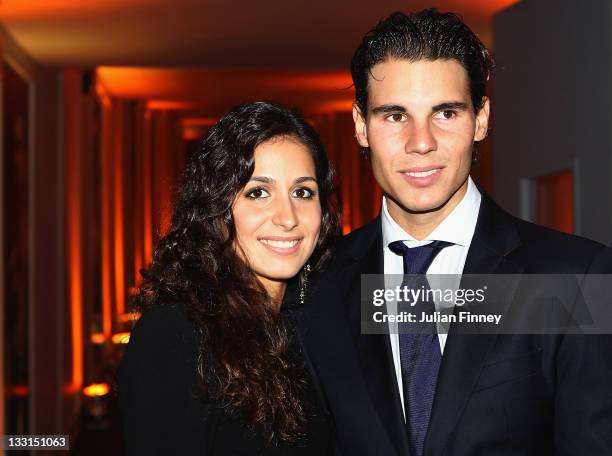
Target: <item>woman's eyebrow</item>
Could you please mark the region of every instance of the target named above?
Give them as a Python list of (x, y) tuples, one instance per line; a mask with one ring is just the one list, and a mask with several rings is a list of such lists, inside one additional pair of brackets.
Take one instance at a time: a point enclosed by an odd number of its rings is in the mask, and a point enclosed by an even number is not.
[[(263, 176), (255, 176), (251, 177), (250, 181), (262, 182), (263, 183), (271, 184), (276, 182), (275, 179), (269, 177)], [(309, 181), (315, 182), (316, 184), (316, 180), (314, 177), (310, 176), (301, 176), (303, 177), (299, 177), (294, 180), (295, 183), (301, 183)]]
[(316, 183), (316, 179), (310, 176), (304, 176), (295, 179), (295, 183), (301, 183), (311, 181)]
[(259, 182), (266, 183), (270, 184), (275, 182), (276, 181), (272, 178), (263, 176), (252, 176), (250, 180), (251, 181), (255, 181)]

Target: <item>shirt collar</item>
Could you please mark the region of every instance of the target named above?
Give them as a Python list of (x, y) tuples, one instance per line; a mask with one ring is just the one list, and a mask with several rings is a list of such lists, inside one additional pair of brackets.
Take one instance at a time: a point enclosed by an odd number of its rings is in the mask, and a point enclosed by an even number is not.
[(417, 240), (400, 227), (398, 223), (391, 217), (388, 211), (386, 197), (383, 197), (381, 221), (382, 225), (383, 245), (386, 247), (392, 242), (400, 240), (405, 242), (410, 247), (416, 247), (427, 244), (435, 240), (445, 241), (466, 247), (470, 245), (475, 230), (481, 199), (481, 195), (476, 186), (470, 177), (468, 177), (468, 185), (466, 193), (460, 202), (446, 218), (424, 239), (420, 241)]

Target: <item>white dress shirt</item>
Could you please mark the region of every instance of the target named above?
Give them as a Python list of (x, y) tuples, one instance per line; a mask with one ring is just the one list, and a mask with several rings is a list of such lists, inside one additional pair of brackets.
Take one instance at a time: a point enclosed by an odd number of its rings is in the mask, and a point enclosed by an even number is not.
[[(381, 218), (384, 252), (384, 274), (403, 274), (403, 257), (391, 251), (388, 246), (392, 242), (401, 240), (409, 247), (418, 247), (437, 240), (449, 242), (453, 244), (441, 250), (435, 258), (428, 269), (426, 274), (462, 274), (470, 244), (474, 233), (481, 200), (481, 195), (470, 177), (468, 177), (468, 185), (466, 193), (460, 202), (446, 218), (423, 240), (417, 240), (401, 228), (397, 222), (391, 217), (388, 211), (386, 198), (383, 197)], [(395, 370), (403, 409), (404, 404), (399, 342), (399, 336), (397, 330), (397, 324), (390, 323), (390, 337)], [(447, 334), (441, 332), (438, 336), (442, 353), (444, 352)], [(396, 304), (392, 302), (388, 304), (388, 313), (394, 313)], [(386, 283), (387, 288), (391, 285)]]

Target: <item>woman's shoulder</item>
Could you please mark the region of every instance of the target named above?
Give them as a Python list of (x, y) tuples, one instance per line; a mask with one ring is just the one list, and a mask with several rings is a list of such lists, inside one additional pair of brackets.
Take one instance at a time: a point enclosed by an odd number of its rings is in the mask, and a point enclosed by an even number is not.
[(176, 334), (185, 335), (195, 334), (195, 328), (193, 324), (187, 317), (186, 312), (183, 306), (178, 304), (157, 305), (149, 310), (145, 311), (135, 323), (132, 332), (133, 336), (141, 338), (149, 338), (153, 337), (157, 339), (161, 336), (162, 339), (171, 338)]
[(158, 365), (169, 359), (173, 364), (177, 359), (177, 353), (184, 360), (195, 358), (198, 346), (197, 331), (193, 323), (188, 319), (183, 306), (175, 304), (169, 304), (155, 307), (143, 313), (141, 317), (137, 320), (131, 332), (130, 339), (124, 358), (124, 365), (131, 360), (138, 360), (138, 365), (148, 359)]
[(146, 311), (135, 324), (118, 372), (118, 390), (126, 438), (127, 454), (206, 454), (207, 440), (216, 424), (216, 412), (209, 407), (209, 402), (200, 384), (198, 374), (198, 343), (197, 332), (181, 305), (164, 305)]

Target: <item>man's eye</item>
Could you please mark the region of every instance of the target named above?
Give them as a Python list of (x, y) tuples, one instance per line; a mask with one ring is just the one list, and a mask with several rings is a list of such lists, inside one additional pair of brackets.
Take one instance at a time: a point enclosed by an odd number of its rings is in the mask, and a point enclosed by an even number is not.
[(246, 197), (250, 199), (261, 199), (269, 196), (268, 192), (265, 190), (261, 188), (255, 188), (246, 193)]
[(308, 188), (302, 187), (293, 191), (293, 196), (302, 199), (310, 199), (314, 196), (314, 192), (310, 189)]
[(396, 113), (389, 115), (387, 118), (387, 120), (393, 123), (395, 123), (403, 121), (405, 119), (405, 115), (400, 113)]
[(436, 115), (437, 118), (445, 120), (449, 120), (454, 118), (457, 116), (457, 112), (453, 110), (445, 110), (438, 112)]

